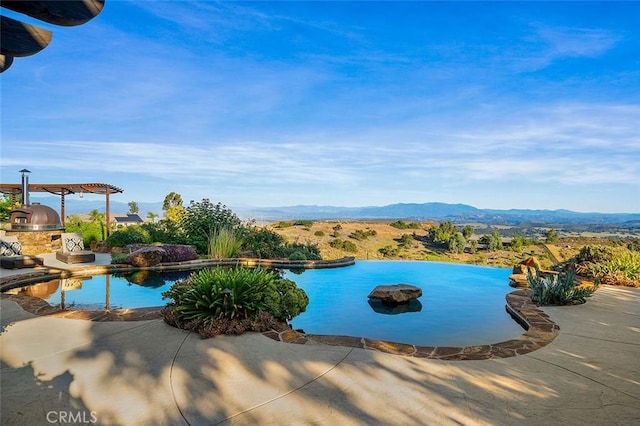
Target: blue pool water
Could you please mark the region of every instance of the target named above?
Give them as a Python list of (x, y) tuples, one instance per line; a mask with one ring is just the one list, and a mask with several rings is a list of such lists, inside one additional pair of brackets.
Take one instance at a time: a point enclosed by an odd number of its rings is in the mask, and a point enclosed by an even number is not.
[[(407, 261), (358, 261), (354, 266), (338, 269), (308, 270), (299, 275), (290, 272), (286, 275), (306, 291), (310, 299), (306, 312), (293, 319), (290, 325), (311, 334), (326, 334), (354, 336), (429, 346), (463, 346), (494, 343), (510, 339), (523, 333), (522, 327), (517, 324), (505, 310), (505, 295), (514, 290), (507, 284), (511, 269), (433, 262)], [(415, 309), (422, 309), (418, 312), (409, 312), (397, 314), (383, 314), (375, 312), (368, 302), (368, 295), (378, 284), (410, 284), (421, 288), (423, 292)]]
[[(313, 334), (345, 335), (429, 346), (463, 346), (494, 343), (510, 339), (522, 333), (522, 329), (505, 310), (505, 295), (513, 289), (507, 284), (511, 269), (435, 262), (405, 261), (358, 261), (354, 266), (332, 269), (308, 270), (300, 274), (287, 271), (285, 276), (294, 281), (309, 294), (310, 302), (305, 312), (291, 321), (292, 327)], [(107, 309), (163, 306), (168, 302), (160, 297), (176, 280), (185, 278), (190, 272), (155, 273), (151, 271), (120, 276), (102, 275), (84, 279), (55, 280), (30, 286), (19, 291), (48, 300), (51, 305), (80, 309)], [(371, 305), (367, 297), (371, 290), (379, 284), (410, 284), (422, 288), (423, 294), (418, 303), (409, 304), (404, 313), (391, 312), (382, 305)]]

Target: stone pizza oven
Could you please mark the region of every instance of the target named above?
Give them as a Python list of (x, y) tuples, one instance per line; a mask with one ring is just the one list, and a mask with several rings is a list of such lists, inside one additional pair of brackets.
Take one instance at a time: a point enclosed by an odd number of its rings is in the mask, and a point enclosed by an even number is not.
[(34, 255), (53, 252), (61, 249), (61, 234), (64, 229), (58, 214), (53, 208), (37, 203), (29, 204), (29, 190), (28, 176), (29, 170), (21, 170), (22, 176), (21, 188), (22, 196), (22, 207), (13, 209), (11, 213), (11, 218), (10, 227), (6, 234), (16, 236), (20, 242), (22, 249), (22, 254), (29, 255)]

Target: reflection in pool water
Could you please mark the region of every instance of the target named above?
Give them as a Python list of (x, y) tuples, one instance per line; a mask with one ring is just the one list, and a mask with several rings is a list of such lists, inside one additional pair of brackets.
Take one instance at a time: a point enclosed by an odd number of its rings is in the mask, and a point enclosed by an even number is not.
[[(344, 268), (309, 270), (302, 273), (286, 271), (285, 277), (293, 280), (306, 291), (310, 299), (308, 310), (291, 321), (292, 327), (313, 334), (326, 334), (352, 336), (429, 346), (463, 346), (494, 343), (510, 339), (522, 333), (523, 329), (505, 311), (505, 295), (513, 290), (508, 284), (509, 269), (433, 262), (405, 261), (359, 261), (353, 266)], [(52, 305), (80, 309), (109, 309), (163, 306), (168, 302), (160, 297), (175, 281), (187, 277), (190, 271), (158, 273), (149, 270), (127, 274), (103, 275), (80, 279), (56, 280), (30, 286), (13, 292), (22, 292), (45, 299)], [(390, 307), (367, 298), (370, 291), (379, 284), (409, 283), (421, 288), (424, 295), (410, 304)]]
[(63, 308), (88, 309), (106, 309), (137, 308), (159, 306), (163, 306), (168, 302), (162, 299), (161, 293), (168, 290), (175, 281), (186, 278), (192, 271), (157, 272), (153, 271), (138, 271), (131, 273), (122, 273), (106, 275), (98, 275), (90, 277), (75, 277), (67, 279), (55, 280), (44, 283), (35, 284), (25, 288), (11, 291), (11, 293), (32, 295), (43, 299), (53, 306), (58, 306)]

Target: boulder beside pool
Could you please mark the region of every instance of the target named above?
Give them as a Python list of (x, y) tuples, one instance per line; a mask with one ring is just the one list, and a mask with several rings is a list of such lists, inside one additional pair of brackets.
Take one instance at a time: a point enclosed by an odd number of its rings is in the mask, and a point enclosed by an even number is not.
[(393, 305), (409, 303), (412, 300), (422, 296), (422, 290), (415, 286), (407, 284), (396, 284), (392, 285), (379, 285), (372, 290), (368, 296), (371, 299), (378, 299), (383, 303)]
[(158, 264), (162, 261), (162, 257), (165, 252), (162, 248), (153, 246), (147, 246), (135, 251), (125, 258), (124, 262), (132, 265), (138, 267), (147, 267), (154, 266)]

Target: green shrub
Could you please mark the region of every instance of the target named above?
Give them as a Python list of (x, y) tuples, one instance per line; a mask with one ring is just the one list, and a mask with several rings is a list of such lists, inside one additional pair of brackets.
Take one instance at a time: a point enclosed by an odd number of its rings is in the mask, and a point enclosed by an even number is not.
[(249, 228), (245, 228), (242, 238), (244, 243), (242, 248), (249, 251), (255, 256), (259, 258), (271, 259), (284, 257), (285, 238), (277, 233), (267, 229)]
[(136, 225), (131, 225), (123, 229), (115, 231), (107, 238), (106, 242), (109, 247), (123, 247), (130, 244), (149, 244), (151, 241), (148, 232), (140, 226)]
[(350, 241), (345, 241), (338, 238), (335, 239), (329, 242), (330, 246), (336, 249), (341, 250), (348, 252), (353, 253), (357, 252), (357, 248), (356, 244)]
[(314, 232), (314, 235), (318, 237), (324, 237), (325, 235), (325, 233), (323, 231), (319, 230)]
[(385, 257), (396, 257), (398, 256), (400, 251), (399, 247), (393, 247), (390, 245), (385, 246), (385, 247), (378, 249), (378, 252), (384, 256)]
[(358, 229), (348, 235), (348, 237), (359, 241), (364, 240), (365, 240), (370, 236), (374, 236), (378, 234), (375, 230), (371, 230), (365, 231)]
[(399, 220), (388, 224), (391, 226), (398, 229), (420, 229), (421, 225), (418, 223), (413, 222), (407, 223), (401, 220)]
[(307, 260), (307, 258), (305, 254), (303, 252), (299, 251), (295, 251), (289, 255), (288, 259), (294, 261), (303, 261)]
[(265, 289), (263, 296), (264, 309), (271, 314), (277, 319), (281, 321), (288, 321), (306, 310), (309, 300), (308, 296), (304, 290), (298, 287), (294, 281), (281, 278), (274, 281), (272, 285)]
[(274, 225), (276, 228), (283, 229), (293, 226), (294, 226), (294, 222), (290, 221), (280, 221)]
[(597, 290), (597, 286), (590, 286), (576, 287), (575, 276), (575, 271), (569, 270), (566, 272), (551, 275), (536, 273), (535, 275), (529, 271), (528, 276), (528, 281), (529, 285), (532, 290), (532, 301), (538, 305), (564, 305), (577, 302), (584, 303), (586, 298), (591, 296)]
[(297, 243), (289, 243), (285, 245), (284, 250), (284, 257), (290, 258), (291, 254), (298, 252), (302, 253), (306, 260), (320, 260), (322, 259), (319, 248), (317, 244), (306, 244), (295, 242)]
[(635, 287), (640, 287), (640, 253), (623, 247), (611, 247), (594, 245), (596, 246), (584, 246), (576, 257), (570, 260), (569, 263), (575, 263), (575, 269), (582, 275), (596, 279), (603, 284), (632, 286)]
[(296, 226), (303, 226), (307, 228), (311, 228), (312, 227), (314, 222), (310, 220), (296, 220), (293, 225)]
[(211, 238), (215, 236), (223, 228), (229, 229), (235, 231), (241, 227), (241, 221), (234, 212), (220, 202), (214, 204), (208, 199), (204, 199), (200, 202), (191, 201), (189, 206), (185, 208), (183, 213), (181, 214), (179, 224), (184, 236), (186, 243), (195, 246), (198, 253), (208, 253)]
[(168, 298), (173, 300), (175, 314), (182, 321), (192, 321), (202, 324), (206, 324), (218, 318), (249, 318), (264, 307), (261, 302), (263, 291), (274, 282), (276, 276), (273, 272), (263, 269), (249, 269), (240, 267), (231, 269), (217, 267), (210, 269), (203, 269), (193, 273), (184, 281), (176, 282), (168, 291), (163, 293), (163, 298)]
[(172, 299), (162, 312), (164, 319), (168, 324), (181, 328), (196, 331), (204, 337), (208, 337), (219, 334), (239, 334), (247, 330), (264, 331), (278, 326), (278, 321), (286, 321), (305, 311), (309, 299), (304, 291), (296, 286), (295, 282), (280, 277), (276, 272), (264, 269), (231, 268), (219, 268), (205, 269), (193, 273), (185, 280), (175, 282), (169, 290), (163, 293), (163, 298)]

